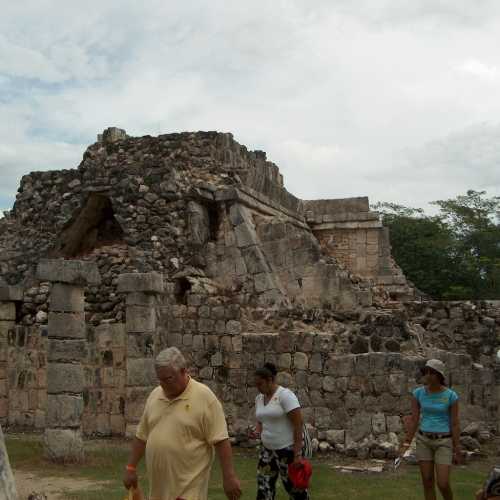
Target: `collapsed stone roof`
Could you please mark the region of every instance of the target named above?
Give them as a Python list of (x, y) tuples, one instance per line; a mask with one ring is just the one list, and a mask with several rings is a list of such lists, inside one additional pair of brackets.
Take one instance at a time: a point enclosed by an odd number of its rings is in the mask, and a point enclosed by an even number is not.
[(278, 167), (267, 160), (265, 152), (249, 150), (235, 141), (232, 135), (215, 132), (177, 133), (157, 136), (128, 137), (122, 129), (111, 128), (106, 130), (84, 153), (82, 161), (77, 169), (29, 173), (22, 178), (14, 207), (0, 222), (0, 277), (10, 284), (33, 284), (37, 262), (44, 257), (79, 258), (97, 260), (103, 279), (102, 287), (94, 291), (96, 303), (105, 304), (106, 311), (96, 310), (103, 318), (110, 317), (119, 309), (114, 283), (118, 273), (159, 271), (181, 292), (191, 277), (204, 277), (241, 302), (263, 305), (288, 305), (296, 303), (337, 308), (371, 304), (375, 285), (398, 288), (405, 293), (410, 291), (402, 274), (391, 259), (388, 236), (376, 213), (370, 212), (367, 198), (336, 200), (302, 201), (286, 190)]

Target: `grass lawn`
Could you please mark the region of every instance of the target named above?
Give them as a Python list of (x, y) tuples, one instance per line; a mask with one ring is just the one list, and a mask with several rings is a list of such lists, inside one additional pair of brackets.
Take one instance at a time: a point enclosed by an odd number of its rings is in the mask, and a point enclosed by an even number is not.
[[(8, 436), (7, 446), (13, 470), (34, 473), (42, 477), (81, 478), (96, 482), (96, 486), (87, 486), (85, 490), (68, 492), (63, 495), (66, 500), (123, 500), (125, 491), (121, 483), (122, 470), (127, 459), (127, 446), (121, 441), (97, 441), (88, 443), (87, 463), (79, 466), (65, 466), (51, 464), (43, 460), (41, 441), (40, 437)], [(314, 472), (310, 498), (319, 500), (414, 500), (423, 498), (417, 466), (403, 466), (399, 471), (373, 475), (339, 473), (332, 470), (333, 459), (329, 460), (314, 461)], [(455, 500), (473, 500), (473, 494), (483, 482), (490, 465), (486, 463), (475, 463), (468, 466), (455, 469), (453, 475), (453, 487), (455, 494)], [(255, 453), (236, 450), (235, 455), (236, 468), (244, 490), (243, 499), (255, 499)], [(209, 494), (209, 500), (221, 500), (225, 498), (221, 488), (220, 470), (216, 465), (213, 471)], [(280, 487), (277, 499), (284, 500), (288, 498)], [(140, 468), (140, 477), (145, 478), (144, 468)], [(99, 483), (107, 480), (105, 490)], [(147, 485), (143, 482), (143, 489), (147, 491)]]

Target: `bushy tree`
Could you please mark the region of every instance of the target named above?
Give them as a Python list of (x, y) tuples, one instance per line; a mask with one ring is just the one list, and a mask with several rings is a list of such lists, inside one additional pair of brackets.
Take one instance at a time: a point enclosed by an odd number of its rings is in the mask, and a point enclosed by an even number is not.
[(447, 299), (500, 299), (500, 197), (487, 197), (486, 192), (469, 190), (466, 194), (449, 200), (439, 200), (433, 203), (439, 207), (439, 213), (435, 215), (428, 215), (422, 210), (389, 203), (379, 203), (373, 207), (382, 214), (384, 224), (389, 227), (394, 258), (410, 280), (422, 291), (436, 298)]

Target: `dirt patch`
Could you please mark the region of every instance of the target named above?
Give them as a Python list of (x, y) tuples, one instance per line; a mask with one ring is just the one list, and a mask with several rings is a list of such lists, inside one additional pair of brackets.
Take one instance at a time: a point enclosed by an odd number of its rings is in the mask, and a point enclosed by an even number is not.
[(68, 493), (84, 490), (96, 490), (103, 489), (110, 483), (106, 481), (94, 481), (82, 478), (60, 477), (42, 477), (36, 474), (24, 471), (14, 470), (14, 474), (20, 500), (26, 500), (32, 492), (45, 494), (48, 500), (66, 500)]

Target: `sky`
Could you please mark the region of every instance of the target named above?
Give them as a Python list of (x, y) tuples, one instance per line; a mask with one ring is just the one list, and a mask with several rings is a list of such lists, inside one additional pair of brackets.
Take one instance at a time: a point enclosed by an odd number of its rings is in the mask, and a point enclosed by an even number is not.
[(136, 136), (199, 129), (232, 132), (236, 140), (251, 149), (266, 150), (268, 159), (280, 166), (288, 190), (303, 199), (369, 196), (371, 202), (388, 201), (429, 209), (429, 201), (454, 197), (469, 189), (486, 190), (489, 195), (500, 195), (500, 4), (498, 0), (258, 0), (188, 0), (183, 2), (166, 0), (88, 0), (84, 3), (55, 0), (2, 1), (0, 21), (0, 209), (11, 209), (21, 176), (35, 170), (76, 168), (87, 146), (108, 126), (117, 126)]

